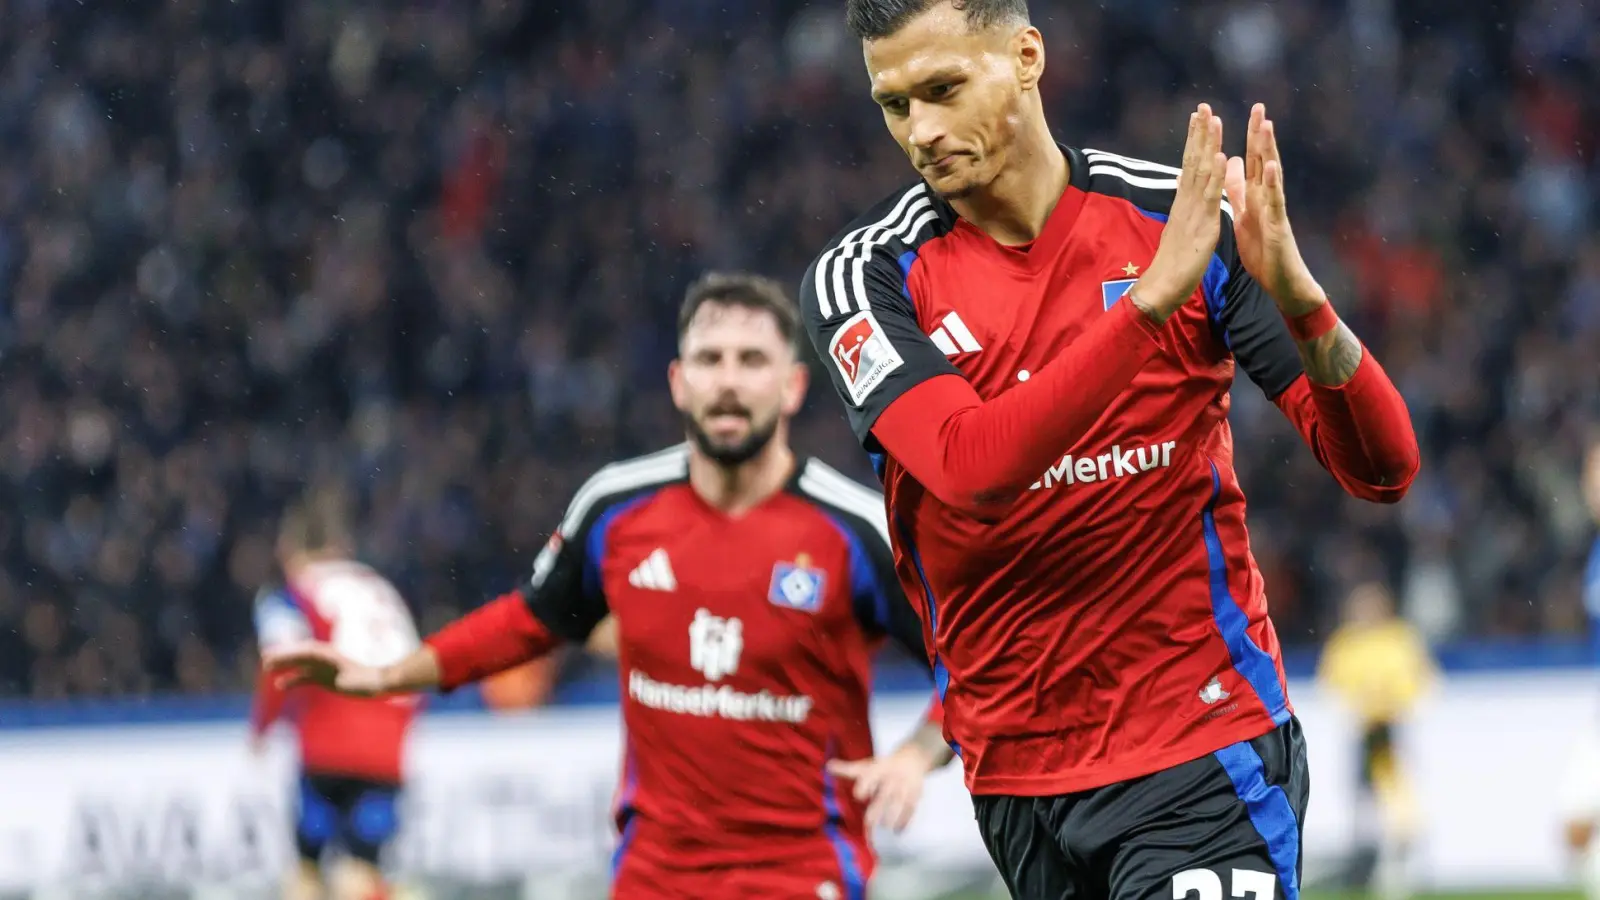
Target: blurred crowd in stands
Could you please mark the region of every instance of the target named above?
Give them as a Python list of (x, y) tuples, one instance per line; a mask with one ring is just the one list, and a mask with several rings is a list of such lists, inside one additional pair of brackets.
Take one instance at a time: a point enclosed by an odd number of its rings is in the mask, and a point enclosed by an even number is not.
[[(674, 349), (673, 310), (687, 281), (708, 267), (750, 267), (794, 282), (830, 234), (913, 173), (883, 128), (837, 0), (472, 0), (373, 4), (348, 0), (119, 0), (115, 3), (0, 1), (0, 693), (41, 697), (235, 689), (253, 678), (249, 607), (257, 586), (274, 577), (271, 538), (280, 506), (309, 483), (337, 478), (362, 497), (362, 555), (402, 585), (426, 629), (521, 578), (576, 485), (600, 463), (680, 439), (662, 375)], [(1402, 609), (1431, 639), (1572, 633), (1584, 628), (1577, 579), (1593, 528), (1577, 495), (1578, 458), (1600, 420), (1600, 157), (1600, 27), (1583, 0), (1307, 0), (1034, 2), (1050, 55), (1043, 93), (1061, 141), (1170, 162), (1178, 159), (1186, 110), (1203, 98), (1220, 107), (1237, 153), (1249, 102), (1263, 100), (1280, 126), (1296, 231), (1325, 287), (1404, 390), (1424, 444), (1422, 478), (1398, 509), (1345, 501), (1271, 405), (1241, 376), (1232, 417), (1275, 621), (1286, 644), (1311, 646), (1329, 632), (1342, 591), (1372, 577), (1394, 584)], [(870, 480), (834, 398), (819, 382), (797, 436), (798, 445)]]

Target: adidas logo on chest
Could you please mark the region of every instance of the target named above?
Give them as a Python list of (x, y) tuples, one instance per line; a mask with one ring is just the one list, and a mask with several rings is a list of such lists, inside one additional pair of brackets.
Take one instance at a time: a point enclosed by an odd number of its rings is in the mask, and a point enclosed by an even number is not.
[(950, 312), (941, 319), (939, 326), (928, 335), (935, 345), (949, 358), (960, 354), (979, 352), (983, 348), (957, 312)]
[(677, 581), (667, 551), (659, 547), (653, 551), (628, 574), (629, 585), (645, 590), (671, 592), (677, 590)]

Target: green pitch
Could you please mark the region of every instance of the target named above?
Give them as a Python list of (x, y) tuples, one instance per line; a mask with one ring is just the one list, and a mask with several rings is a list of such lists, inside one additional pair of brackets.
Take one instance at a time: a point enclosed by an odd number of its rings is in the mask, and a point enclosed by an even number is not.
[[(1498, 892), (1487, 892), (1438, 894), (1418, 894), (1412, 900), (1582, 900), (1582, 895), (1575, 892)], [(1368, 894), (1315, 891), (1309, 891), (1302, 894), (1303, 900), (1372, 900)], [(995, 895), (979, 894), (950, 895), (946, 900), (996, 900)]]
[[(1582, 895), (1575, 892), (1552, 892), (1484, 891), (1484, 892), (1437, 894), (1418, 894), (1413, 900), (1582, 900)], [(1302, 895), (1305, 900), (1370, 900), (1369, 894), (1309, 891)]]
[[(1418, 894), (1413, 900), (1582, 900), (1582, 895), (1575, 892), (1549, 892), (1486, 891), (1482, 892), (1438, 894)], [(1358, 893), (1349, 893), (1314, 891), (1308, 891), (1301, 896), (1306, 900), (1370, 900), (1369, 895)]]

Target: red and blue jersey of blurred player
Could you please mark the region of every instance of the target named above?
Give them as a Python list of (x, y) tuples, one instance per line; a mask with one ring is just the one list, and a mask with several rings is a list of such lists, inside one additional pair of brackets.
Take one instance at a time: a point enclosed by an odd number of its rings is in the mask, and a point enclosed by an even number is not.
[(885, 638), (894, 639), (919, 660), (927, 660), (920, 620), (897, 586), (881, 497), (814, 459), (799, 461), (785, 488), (735, 518), (708, 504), (688, 481), (687, 445), (603, 468), (576, 493), (559, 528), (535, 561), (533, 577), (521, 590), (501, 597), (429, 638), (446, 690), (544, 653), (563, 640), (582, 644), (608, 615), (616, 621), (626, 747), (617, 797), (613, 897), (862, 897), (875, 865), (861, 805), (826, 772), (829, 760), (872, 757), (873, 741), (868, 722), (872, 655)]
[[(308, 564), (293, 574), (282, 587), (263, 590), (256, 599), (255, 615), (258, 643), (263, 651), (308, 640), (327, 642), (351, 658), (373, 665), (387, 665), (403, 658), (421, 644), (413, 620), (402, 599), (389, 582), (364, 564), (335, 560)], [(406, 697), (378, 699), (349, 697), (309, 685), (283, 690), (270, 678), (261, 678), (251, 716), (252, 731), (260, 737), (280, 718), (290, 718), (298, 734), (302, 766), (308, 771), (396, 783), (402, 780), (404, 742), (417, 710), (417, 699)]]

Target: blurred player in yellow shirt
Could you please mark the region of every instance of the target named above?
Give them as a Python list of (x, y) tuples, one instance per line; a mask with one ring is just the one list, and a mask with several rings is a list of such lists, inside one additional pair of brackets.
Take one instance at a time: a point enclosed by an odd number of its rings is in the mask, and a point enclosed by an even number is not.
[(1392, 593), (1381, 584), (1367, 583), (1354, 589), (1344, 603), (1343, 622), (1326, 644), (1318, 668), (1318, 680), (1356, 716), (1361, 729), (1360, 762), (1361, 805), (1358, 809), (1358, 851), (1353, 880), (1362, 887), (1375, 888), (1385, 899), (1409, 896), (1406, 859), (1418, 829), (1419, 817), (1414, 792), (1398, 754), (1396, 731), (1437, 678), (1436, 667), (1423, 638), (1409, 623), (1395, 614)]

